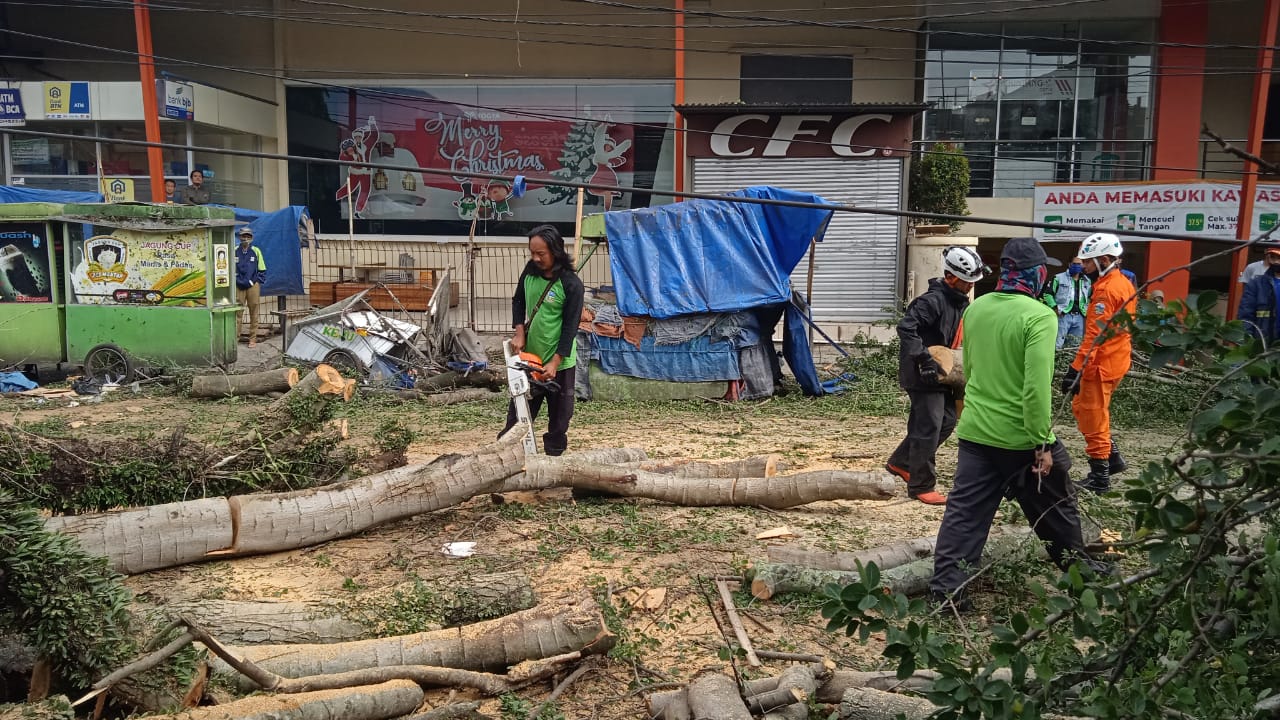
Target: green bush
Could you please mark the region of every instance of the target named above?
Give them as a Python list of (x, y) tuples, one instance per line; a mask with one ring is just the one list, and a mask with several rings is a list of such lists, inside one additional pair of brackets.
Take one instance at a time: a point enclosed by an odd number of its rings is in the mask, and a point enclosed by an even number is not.
[[(967, 197), (969, 193), (970, 179), (969, 161), (955, 145), (948, 143), (937, 143), (913, 159), (910, 175), (909, 194), (909, 207), (912, 211), (953, 215), (968, 215)], [(953, 232), (961, 225), (957, 221), (949, 223)], [(925, 219), (919, 222), (929, 223), (933, 221)]]

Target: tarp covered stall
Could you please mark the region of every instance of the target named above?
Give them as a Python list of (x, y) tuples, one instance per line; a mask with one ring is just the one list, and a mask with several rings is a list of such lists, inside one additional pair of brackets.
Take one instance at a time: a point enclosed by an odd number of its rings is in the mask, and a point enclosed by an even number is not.
[(306, 294), (303, 277), (299, 226), (308, 216), (308, 210), (302, 206), (292, 206), (273, 212), (263, 212), (240, 208), (233, 208), (237, 222), (247, 223), (254, 233), (254, 245), (260, 249), (267, 267), (266, 278), (260, 289), (261, 296), (300, 295)]

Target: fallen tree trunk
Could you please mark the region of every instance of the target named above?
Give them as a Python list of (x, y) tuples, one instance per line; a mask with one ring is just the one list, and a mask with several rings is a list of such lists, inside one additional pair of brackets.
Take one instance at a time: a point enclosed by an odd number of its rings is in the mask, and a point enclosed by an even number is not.
[(777, 455), (761, 455), (725, 462), (706, 462), (683, 459), (667, 460), (647, 460), (625, 463), (615, 463), (620, 466), (648, 472), (687, 478), (721, 478), (772, 477), (787, 469), (787, 464)]
[(262, 372), (234, 375), (221, 373), (196, 376), (192, 379), (192, 386), (189, 393), (192, 398), (214, 398), (249, 395), (264, 395), (270, 392), (287, 392), (299, 383), (299, 374), (296, 368), (281, 368)]
[(687, 686), (675, 690), (659, 692), (651, 694), (646, 698), (648, 717), (652, 720), (692, 720), (693, 716), (689, 708)]
[(394, 680), (376, 685), (294, 694), (272, 695), (259, 695), (220, 705), (195, 708), (177, 714), (148, 716), (154, 720), (273, 720), (332, 720), (339, 717), (345, 720), (387, 720), (410, 714), (421, 705), (424, 695), (423, 690), (411, 680)]
[(424, 465), (408, 466), (327, 486), (285, 493), (234, 496), (228, 499), (239, 530), (229, 554), (240, 555), (267, 553), (307, 546), (350, 535), (380, 524), (454, 506), (476, 495), (496, 490), (503, 480), (519, 472), (524, 460), (524, 453), (519, 433), (508, 433), (502, 440), (466, 455), (446, 455)]
[(737, 684), (734, 679), (718, 671), (703, 672), (693, 679), (687, 687), (688, 706), (692, 717), (698, 720), (752, 720), (752, 716), (739, 693)]
[[(254, 662), (268, 671), (291, 679), (396, 665), (421, 665), (498, 673), (522, 662), (576, 651), (605, 652), (613, 645), (614, 637), (606, 628), (598, 606), (590, 597), (584, 597), (570, 603), (538, 607), (501, 618), (464, 627), (409, 635), (324, 645), (268, 645), (229, 647), (230, 653)], [(221, 660), (211, 662), (212, 674), (228, 678), (237, 672)], [(252, 681), (237, 677), (235, 681), (244, 689), (252, 689)]]
[(347, 618), (327, 605), (294, 602), (240, 601), (203, 599), (170, 602), (153, 609), (170, 616), (189, 615), (212, 635), (234, 644), (268, 644), (301, 643), (326, 644), (358, 639), (366, 635), (367, 631), (362, 625)]
[(882, 570), (931, 556), (936, 545), (936, 536), (898, 542), (870, 549), (851, 552), (833, 552), (787, 545), (770, 545), (766, 550), (769, 561), (773, 563), (802, 566), (815, 569), (849, 571), (856, 570), (860, 562), (863, 567), (873, 562)]
[(181, 565), (204, 560), (210, 553), (226, 550), (232, 546), (234, 536), (232, 512), (225, 498), (202, 499), (99, 514), (50, 517), (45, 522), (46, 528), (75, 537), (86, 553), (107, 557), (109, 566), (121, 573), (134, 574), (156, 569)]
[[(618, 463), (622, 464), (641, 461), (647, 458), (645, 450), (636, 448), (602, 448), (571, 453), (565, 456), (584, 460), (595, 463), (613, 464)], [(521, 492), (543, 490), (558, 486), (549, 479), (544, 478), (537, 482), (531, 480), (525, 472), (521, 472), (504, 480), (495, 493)]]
[(464, 388), (455, 390), (442, 392), (425, 392), (417, 389), (396, 391), (395, 396), (403, 401), (417, 401), (429, 406), (443, 406), (488, 400), (499, 396), (497, 392), (486, 388)]
[(632, 497), (643, 497), (685, 506), (750, 506), (782, 509), (819, 501), (841, 499), (887, 499), (898, 492), (892, 476), (884, 472), (820, 471), (768, 478), (683, 478), (591, 462), (572, 456), (552, 457), (539, 455), (526, 458), (525, 471), (530, 482), (547, 486), (559, 485)]
[(470, 624), (477, 621), (498, 618), (535, 607), (537, 601), (533, 588), (527, 575), (519, 570), (474, 576), (464, 581), (457, 582), (442, 592), (446, 608), (442, 618), (446, 627)]
[(499, 373), (493, 370), (477, 370), (466, 374), (455, 371), (449, 371), (425, 378), (419, 379), (415, 384), (414, 389), (427, 393), (466, 387), (485, 388), (496, 390), (504, 388), (507, 382), (505, 372)]
[[(864, 688), (888, 692), (903, 690), (915, 692), (927, 692), (939, 675), (932, 670), (918, 670), (904, 679), (898, 679), (895, 671), (864, 671), (838, 670), (817, 687), (815, 697), (817, 702), (827, 704), (838, 704), (850, 688)], [(1007, 667), (993, 671), (992, 679), (1010, 681), (1011, 673)]]
[(901, 717), (907, 720), (924, 720), (939, 709), (926, 699), (901, 695), (867, 688), (851, 688), (845, 692), (840, 701), (839, 720), (894, 720)]

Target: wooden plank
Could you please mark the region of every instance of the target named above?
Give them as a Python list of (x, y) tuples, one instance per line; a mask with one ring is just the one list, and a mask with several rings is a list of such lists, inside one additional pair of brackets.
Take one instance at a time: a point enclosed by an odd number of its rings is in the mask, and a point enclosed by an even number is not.
[(715, 583), (725, 609), (732, 628), (738, 640), (740, 647), (745, 651), (748, 663), (753, 667), (760, 667), (762, 663), (756, 653), (737, 612), (727, 583), (723, 580), (717, 580)]

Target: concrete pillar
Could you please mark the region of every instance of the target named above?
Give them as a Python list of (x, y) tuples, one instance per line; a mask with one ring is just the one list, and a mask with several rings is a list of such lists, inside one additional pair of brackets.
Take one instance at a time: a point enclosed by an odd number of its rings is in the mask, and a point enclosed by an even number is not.
[(908, 235), (907, 248), (907, 273), (904, 299), (907, 303), (927, 291), (930, 278), (941, 277), (943, 273), (942, 256), (944, 249), (953, 246), (978, 247), (978, 238), (966, 236), (936, 235), (917, 236), (913, 233)]

